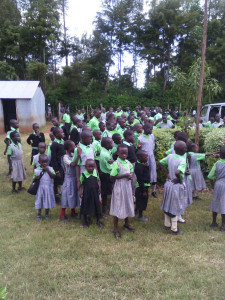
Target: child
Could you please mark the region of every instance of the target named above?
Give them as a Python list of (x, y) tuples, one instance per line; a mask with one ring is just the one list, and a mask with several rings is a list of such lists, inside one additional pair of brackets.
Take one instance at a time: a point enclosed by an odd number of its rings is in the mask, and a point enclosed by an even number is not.
[[(123, 144), (127, 145), (128, 149), (128, 153), (127, 160), (132, 164), (133, 168), (134, 169), (136, 161), (137, 161), (136, 154), (134, 146), (135, 141), (134, 138), (134, 133), (133, 131), (128, 129), (124, 133), (124, 139)], [(137, 175), (133, 174), (131, 184), (132, 184), (132, 188), (133, 196), (135, 196), (136, 184), (136, 176)]]
[(55, 127), (53, 132), (55, 137), (54, 141), (52, 142), (51, 149), (51, 164), (56, 174), (56, 176), (54, 180), (54, 189), (56, 201), (56, 204), (60, 202), (58, 190), (58, 186), (62, 185), (63, 184), (64, 176), (64, 172), (62, 166), (62, 161), (64, 154), (65, 156), (64, 142), (63, 137), (64, 139), (64, 133), (62, 129), (58, 127)]
[(52, 122), (53, 126), (50, 130), (52, 132), (54, 132), (55, 127), (56, 128), (60, 128), (62, 129), (64, 134), (64, 138), (62, 139), (67, 140), (68, 140), (68, 138), (69, 136), (66, 128), (65, 125), (61, 124), (59, 124), (59, 121), (57, 117), (53, 117), (55, 118), (52, 118)]
[(102, 134), (105, 130), (105, 123), (101, 121), (100, 123), (99, 121), (99, 128)]
[(175, 141), (171, 144), (170, 149), (165, 152), (164, 155), (165, 157), (170, 154), (174, 154), (175, 153), (174, 149), (174, 145), (175, 143), (178, 139), (178, 134), (181, 132), (179, 131), (175, 131), (174, 133), (174, 137)]
[[(82, 151), (76, 167), (76, 174), (78, 189), (79, 189), (80, 182), (79, 181), (80, 175), (86, 170), (85, 166), (86, 164), (86, 160), (89, 159), (89, 158), (94, 160), (94, 149), (91, 143), (92, 143), (92, 132), (88, 130), (83, 130), (81, 134), (81, 142), (79, 143), (79, 147), (80, 147)], [(72, 161), (73, 162), (76, 160), (77, 156), (77, 149), (75, 149), (74, 154)]]
[(101, 145), (101, 131), (99, 130), (94, 130), (93, 133), (93, 141), (92, 145), (94, 149), (94, 155), (95, 161), (98, 171), (100, 171), (99, 163), (100, 157), (100, 153), (102, 148)]
[(112, 138), (112, 135), (115, 133), (117, 133), (115, 129), (116, 127), (116, 123), (113, 121), (107, 121), (106, 123), (106, 127), (107, 129), (103, 132), (102, 137), (105, 137)]
[(70, 129), (70, 140), (74, 142), (76, 146), (80, 141), (80, 130), (83, 126), (83, 124), (82, 120), (78, 119), (76, 116), (72, 116), (71, 121), (72, 119), (72, 123)]
[[(35, 170), (40, 164), (39, 163), (39, 158), (40, 154), (45, 154), (46, 148), (46, 144), (43, 142), (42, 142), (38, 144), (38, 153), (36, 156), (35, 154), (33, 158), (32, 167), (33, 165)], [(50, 163), (50, 158), (47, 154), (48, 158), (48, 163)]]
[(113, 147), (111, 151), (111, 153), (113, 157), (114, 160), (116, 160), (118, 156), (117, 153), (116, 155), (118, 145), (122, 144), (122, 139), (120, 134), (116, 133), (115, 134), (114, 133), (112, 137), (113, 143)]
[(211, 227), (217, 227), (218, 225), (216, 221), (218, 212), (220, 215), (221, 213), (222, 221), (222, 225), (220, 228), (221, 231), (225, 231), (225, 146), (222, 146), (220, 150), (220, 160), (217, 161), (212, 168), (208, 176), (208, 178), (211, 180), (212, 186), (215, 179), (215, 182), (212, 200), (210, 206), (211, 212), (212, 210), (212, 222)]
[[(11, 132), (15, 131), (18, 132), (20, 137), (19, 124), (17, 120), (13, 119), (11, 119), (9, 123), (10, 125), (10, 131), (8, 131), (5, 139), (4, 142), (6, 145), (5, 152), (4, 150), (4, 155), (6, 155), (8, 148), (8, 147), (12, 141), (10, 137)], [(7, 176), (10, 176), (11, 175), (10, 170), (10, 165), (9, 167), (9, 171)]]
[(155, 198), (157, 198), (156, 189), (157, 178), (156, 165), (154, 154), (155, 144), (155, 139), (153, 134), (152, 133), (152, 126), (149, 124), (145, 124), (143, 127), (144, 132), (138, 139), (141, 144), (142, 144), (141, 149), (148, 152), (148, 160), (150, 175), (150, 181), (152, 185), (152, 196)]
[[(184, 176), (186, 168), (186, 156), (185, 154), (187, 149), (186, 144), (182, 141), (177, 141), (174, 146), (175, 154), (171, 154), (165, 158), (160, 161), (159, 166), (168, 174), (167, 180), (164, 186), (164, 191), (163, 200), (160, 208), (164, 211), (165, 222), (164, 223), (166, 229), (171, 229), (171, 234), (178, 235), (176, 234), (181, 234), (185, 233), (177, 228), (177, 223), (178, 219), (177, 216), (184, 214), (185, 208), (186, 194), (186, 190), (184, 182)], [(168, 172), (167, 170), (164, 166), (168, 167)]]
[(118, 219), (125, 219), (124, 229), (134, 232), (134, 230), (129, 222), (129, 217), (134, 217), (134, 207), (132, 190), (131, 183), (133, 172), (133, 167), (131, 163), (126, 159), (128, 155), (128, 148), (124, 143), (118, 146), (117, 154), (118, 152), (118, 159), (113, 163), (112, 168), (110, 175), (115, 182), (113, 189), (111, 201), (110, 211), (110, 215), (114, 216), (114, 231), (113, 231), (115, 238), (120, 238), (121, 235), (118, 229)]
[(67, 132), (68, 136), (69, 135), (71, 123), (70, 112), (69, 108), (68, 107), (65, 111), (65, 114), (63, 116), (63, 121), (64, 121)]
[(188, 153), (189, 153), (191, 157), (190, 162), (190, 171), (192, 179), (191, 183), (192, 185), (193, 199), (198, 200), (196, 199), (201, 200), (201, 198), (196, 195), (196, 191), (200, 191), (206, 188), (206, 184), (201, 170), (200, 162), (201, 160), (205, 160), (205, 157), (210, 155), (214, 155), (214, 153), (205, 153), (207, 154), (200, 153), (196, 153), (198, 152), (198, 148), (196, 144), (192, 143), (188, 145)]
[(140, 150), (137, 153), (137, 157), (138, 159), (135, 165), (135, 172), (137, 179), (137, 185), (135, 193), (136, 201), (136, 209), (139, 213), (139, 215), (138, 220), (141, 221), (148, 222), (148, 218), (144, 217), (143, 214), (143, 210), (146, 210), (147, 205), (148, 201), (148, 189), (150, 185), (150, 179), (148, 161), (148, 154), (146, 151)]
[(50, 131), (49, 136), (51, 141), (48, 145), (47, 150), (47, 154), (49, 157), (49, 161), (51, 161), (51, 147), (53, 140), (54, 142), (55, 137), (52, 131), (51, 133)]
[(34, 177), (33, 175), (34, 180), (36, 180), (40, 178), (40, 181), (38, 189), (35, 200), (35, 209), (37, 209), (38, 213), (36, 218), (37, 222), (41, 220), (41, 210), (45, 208), (45, 219), (48, 220), (50, 219), (49, 214), (49, 210), (50, 208), (54, 208), (56, 205), (53, 188), (53, 180), (55, 177), (55, 172), (52, 167), (48, 167), (48, 159), (47, 155), (43, 154), (42, 153), (39, 157), (39, 164), (40, 164), (34, 171)]
[[(26, 174), (22, 159), (23, 153), (22, 147), (20, 142), (21, 142), (19, 134), (17, 131), (13, 131), (10, 133), (10, 137), (11, 141), (12, 141), (8, 147), (8, 151), (7, 151), (9, 167), (10, 172), (12, 181), (12, 193), (19, 193), (17, 192), (23, 190), (25, 190), (26, 189), (22, 187), (22, 183), (26, 178)], [(16, 185), (17, 181), (19, 185), (18, 191), (16, 189)]]
[(71, 217), (75, 217), (75, 207), (79, 207), (80, 205), (80, 201), (77, 188), (76, 177), (75, 167), (80, 157), (81, 151), (81, 150), (78, 146), (77, 151), (77, 157), (76, 159), (73, 163), (72, 160), (74, 153), (75, 146), (74, 142), (73, 142), (69, 140), (64, 143), (64, 148), (66, 152), (66, 153), (63, 157), (64, 170), (65, 176), (63, 184), (63, 186), (61, 198), (61, 209), (60, 220), (67, 222), (68, 220), (67, 216), (65, 214), (66, 209), (68, 206), (71, 210)]
[(141, 146), (141, 145), (138, 140), (138, 139), (141, 134), (143, 130), (143, 128), (142, 124), (138, 123), (136, 123), (133, 128), (134, 132), (135, 146), (136, 149), (140, 147), (137, 146)]
[(100, 220), (101, 212), (99, 199), (100, 191), (100, 183), (98, 175), (96, 170), (96, 166), (94, 160), (92, 159), (87, 159), (85, 163), (85, 171), (81, 174), (80, 178), (80, 182), (81, 184), (79, 189), (80, 195), (82, 199), (81, 206), (81, 211), (80, 211), (84, 218), (83, 223), (83, 227), (86, 228), (89, 226), (88, 217), (88, 215), (96, 215), (97, 223), (98, 227), (102, 227), (104, 226), (102, 222)]
[(32, 125), (33, 131), (33, 132), (27, 139), (27, 143), (32, 146), (31, 159), (31, 165), (33, 162), (33, 157), (38, 154), (38, 146), (41, 142), (45, 143), (45, 138), (44, 133), (40, 132), (39, 129), (39, 124), (35, 123)]
[(127, 129), (126, 127), (126, 123), (125, 118), (124, 120), (121, 116), (118, 120), (117, 134), (118, 133), (120, 134), (122, 139), (123, 139), (124, 136), (123, 135), (126, 129)]
[(102, 213), (105, 214), (107, 213), (107, 196), (112, 194), (112, 183), (110, 179), (110, 173), (112, 169), (112, 165), (113, 161), (111, 151), (110, 151), (113, 147), (113, 142), (111, 138), (102, 138), (101, 144), (102, 150), (101, 148), (100, 159), (100, 173), (101, 187), (102, 207)]

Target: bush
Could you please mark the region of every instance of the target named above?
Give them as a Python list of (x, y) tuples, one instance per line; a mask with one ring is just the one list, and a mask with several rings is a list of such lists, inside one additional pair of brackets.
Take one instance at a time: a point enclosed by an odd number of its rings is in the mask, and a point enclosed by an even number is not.
[[(171, 145), (174, 141), (174, 132), (177, 130), (173, 129), (156, 129), (158, 130), (154, 130), (153, 133), (155, 137), (155, 150), (154, 154), (155, 154), (156, 163), (158, 163), (163, 157), (164, 159), (164, 154), (169, 148), (170, 150)], [(158, 182), (164, 183), (166, 179), (166, 174), (159, 168), (157, 168), (157, 172)]]
[(5, 300), (7, 295), (7, 292), (6, 287), (4, 287), (0, 289), (0, 300)]

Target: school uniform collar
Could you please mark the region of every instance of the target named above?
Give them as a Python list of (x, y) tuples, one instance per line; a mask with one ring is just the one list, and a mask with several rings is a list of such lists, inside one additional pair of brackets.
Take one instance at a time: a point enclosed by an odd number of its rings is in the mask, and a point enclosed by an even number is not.
[(12, 143), (13, 145), (18, 148), (20, 147), (20, 143), (18, 142), (15, 144), (13, 141)]
[(116, 159), (122, 164), (127, 164), (127, 160), (126, 159), (124, 160), (119, 157)]
[(81, 149), (89, 149), (90, 147), (90, 145), (85, 145), (80, 142), (79, 145)]
[(93, 176), (97, 178), (98, 178), (98, 175), (96, 169), (94, 169), (92, 174), (91, 174), (86, 170), (82, 173), (84, 174), (86, 178), (90, 178), (88, 177)]
[(218, 161), (222, 163), (225, 163), (225, 159), (219, 159)]
[(101, 143), (101, 140), (96, 140), (94, 136), (93, 137), (93, 143), (95, 141), (99, 143)]
[(63, 139), (59, 140), (60, 139), (55, 138), (54, 141), (60, 144), (64, 144), (64, 140)]
[(10, 126), (10, 131), (17, 131), (19, 134), (19, 128), (15, 129), (17, 128), (11, 127)]
[(42, 170), (43, 168), (39, 165), (37, 168), (37, 169)]
[(145, 164), (141, 162), (138, 160), (137, 159), (137, 163), (142, 164), (140, 165), (145, 165)]
[(124, 140), (123, 143), (124, 144), (128, 145), (126, 146), (131, 146), (133, 144), (131, 143), (130, 143)]
[(78, 130), (77, 126), (72, 123), (70, 129), (70, 133), (74, 128)]
[(148, 135), (147, 135), (143, 133), (142, 135), (147, 139), (149, 139), (150, 134)]

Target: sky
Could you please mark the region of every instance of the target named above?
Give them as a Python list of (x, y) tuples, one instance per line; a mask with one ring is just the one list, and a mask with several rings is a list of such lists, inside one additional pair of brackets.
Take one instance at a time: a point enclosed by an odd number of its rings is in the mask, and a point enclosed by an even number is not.
[[(97, 12), (101, 10), (101, 0), (68, 0), (68, 4), (69, 8), (67, 12), (66, 25), (69, 35), (72, 36), (77, 35), (75, 36), (81, 37), (83, 33), (87, 32), (88, 35), (91, 34), (93, 29), (94, 29), (93, 22), (95, 18)], [(138, 87), (142, 87), (144, 84), (144, 70), (145, 64), (140, 62), (140, 65), (138, 69), (138, 84), (137, 82)], [(132, 66), (132, 57), (126, 53), (123, 58), (123, 62), (122, 67), (128, 67)], [(117, 67), (116, 63), (111, 69), (112, 76), (117, 71)]]

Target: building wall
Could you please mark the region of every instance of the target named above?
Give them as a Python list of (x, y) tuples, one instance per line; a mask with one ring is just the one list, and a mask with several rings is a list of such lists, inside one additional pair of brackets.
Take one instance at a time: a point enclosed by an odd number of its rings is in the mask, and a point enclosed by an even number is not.
[(3, 133), (5, 132), (4, 122), (4, 118), (3, 107), (2, 102), (0, 99), (0, 132)]
[(40, 87), (38, 87), (32, 99), (30, 100), (24, 100), (18, 99), (16, 100), (17, 118), (19, 122), (20, 126), (20, 131), (23, 132), (28, 132), (32, 130), (32, 124), (37, 122), (40, 126), (44, 126), (46, 124), (45, 113), (45, 98), (43, 93)]
[(38, 87), (31, 101), (31, 111), (33, 122), (37, 122), (40, 126), (44, 126), (46, 124), (45, 111), (45, 97), (40, 87)]

